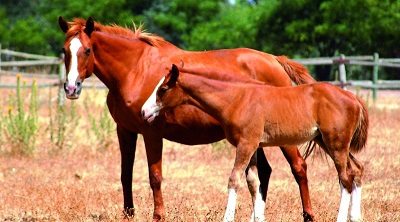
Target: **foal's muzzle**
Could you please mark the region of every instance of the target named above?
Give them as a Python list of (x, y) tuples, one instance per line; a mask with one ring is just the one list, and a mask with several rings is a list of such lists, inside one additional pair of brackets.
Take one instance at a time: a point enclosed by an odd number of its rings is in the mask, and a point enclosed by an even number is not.
[(80, 81), (78, 81), (74, 84), (76, 85), (70, 85), (67, 80), (67, 82), (64, 83), (64, 88), (66, 95), (67, 98), (70, 99), (78, 99), (82, 89), (82, 82)]

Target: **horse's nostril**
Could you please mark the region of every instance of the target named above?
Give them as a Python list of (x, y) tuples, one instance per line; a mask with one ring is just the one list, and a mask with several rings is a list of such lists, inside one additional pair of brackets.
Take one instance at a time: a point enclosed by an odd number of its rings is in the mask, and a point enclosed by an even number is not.
[(143, 118), (144, 116), (145, 118), (145, 111), (143, 109), (141, 113)]

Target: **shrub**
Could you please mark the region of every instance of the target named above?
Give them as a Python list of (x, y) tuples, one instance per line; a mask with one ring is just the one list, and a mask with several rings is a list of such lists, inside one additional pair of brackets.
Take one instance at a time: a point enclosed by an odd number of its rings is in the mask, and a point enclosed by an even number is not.
[[(26, 81), (21, 85), (21, 75), (17, 75), (17, 79), (16, 94), (11, 93), (9, 97), (9, 102), (8, 115), (3, 118), (4, 130), (6, 139), (8, 140), (11, 146), (11, 154), (23, 155), (27, 155), (33, 153), (37, 137), (39, 127), (38, 118), (38, 91), (36, 81), (34, 78), (31, 88), (30, 99), (30, 104), (28, 109), (28, 113), (26, 115), (24, 108), (24, 97), (25, 99), (27, 94)], [(16, 113), (14, 113), (14, 106), (16, 109)]]

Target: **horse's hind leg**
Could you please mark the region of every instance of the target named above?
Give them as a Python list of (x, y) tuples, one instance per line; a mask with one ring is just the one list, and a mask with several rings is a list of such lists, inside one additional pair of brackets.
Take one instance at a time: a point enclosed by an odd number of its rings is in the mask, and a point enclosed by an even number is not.
[(303, 210), (303, 218), (305, 222), (313, 221), (314, 215), (312, 208), (309, 192), (308, 184), (307, 171), (307, 165), (305, 161), (301, 155), (297, 147), (281, 147), (281, 150), (289, 164), (291, 168), (292, 173), (299, 187), (302, 202)]
[[(262, 148), (259, 148), (253, 155), (250, 160), (249, 164), (246, 170), (246, 179), (250, 193), (251, 193), (253, 205), (253, 212), (251, 216), (250, 222), (257, 221), (264, 221), (265, 219), (264, 213), (265, 207), (265, 199), (260, 186), (259, 173), (258, 171), (264, 169), (258, 169), (258, 157), (260, 152), (263, 152)], [(262, 153), (264, 158), (266, 158), (265, 157), (264, 153)], [(262, 157), (259, 161), (263, 161)]]

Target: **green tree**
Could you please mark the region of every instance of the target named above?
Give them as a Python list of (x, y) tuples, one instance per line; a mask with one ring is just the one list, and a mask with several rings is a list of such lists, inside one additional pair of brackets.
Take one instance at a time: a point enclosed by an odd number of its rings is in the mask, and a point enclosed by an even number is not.
[(178, 0), (172, 0), (168, 1), (164, 0), (155, 0), (150, 9), (144, 12), (146, 26), (150, 32), (156, 33), (180, 47), (185, 48), (189, 47), (187, 40), (191, 32), (197, 25), (209, 22), (214, 16), (220, 12), (222, 3), (227, 2), (224, 0), (203, 0), (205, 1), (189, 0), (184, 1)]
[(198, 24), (189, 34), (182, 37), (187, 43), (190, 50), (207, 50), (225, 48), (235, 48), (240, 47), (257, 48), (257, 41), (256, 37), (257, 31), (255, 24), (260, 18), (261, 12), (265, 9), (257, 5), (246, 2), (242, 3), (238, 2), (234, 4), (227, 4), (208, 22)]
[[(277, 1), (276, 6), (272, 10), (268, 10), (262, 14), (257, 27), (258, 32), (257, 35), (262, 50), (272, 52), (276, 54), (285, 54), (290, 56), (313, 57), (329, 57), (337, 55), (341, 53), (349, 55), (360, 54), (370, 54), (385, 49), (377, 47), (377, 43), (391, 39), (399, 33), (398, 28), (394, 31), (389, 31), (388, 24), (398, 20), (400, 9), (398, 2), (389, 0), (380, 1), (376, 0), (354, 0), (350, 1), (344, 0), (285, 0), (283, 1)], [(318, 80), (330, 80), (329, 76), (331, 72), (331, 66), (317, 66), (316, 71)], [(385, 47), (386, 50), (395, 46), (391, 43), (392, 47)], [(384, 56), (389, 55), (384, 52)]]

